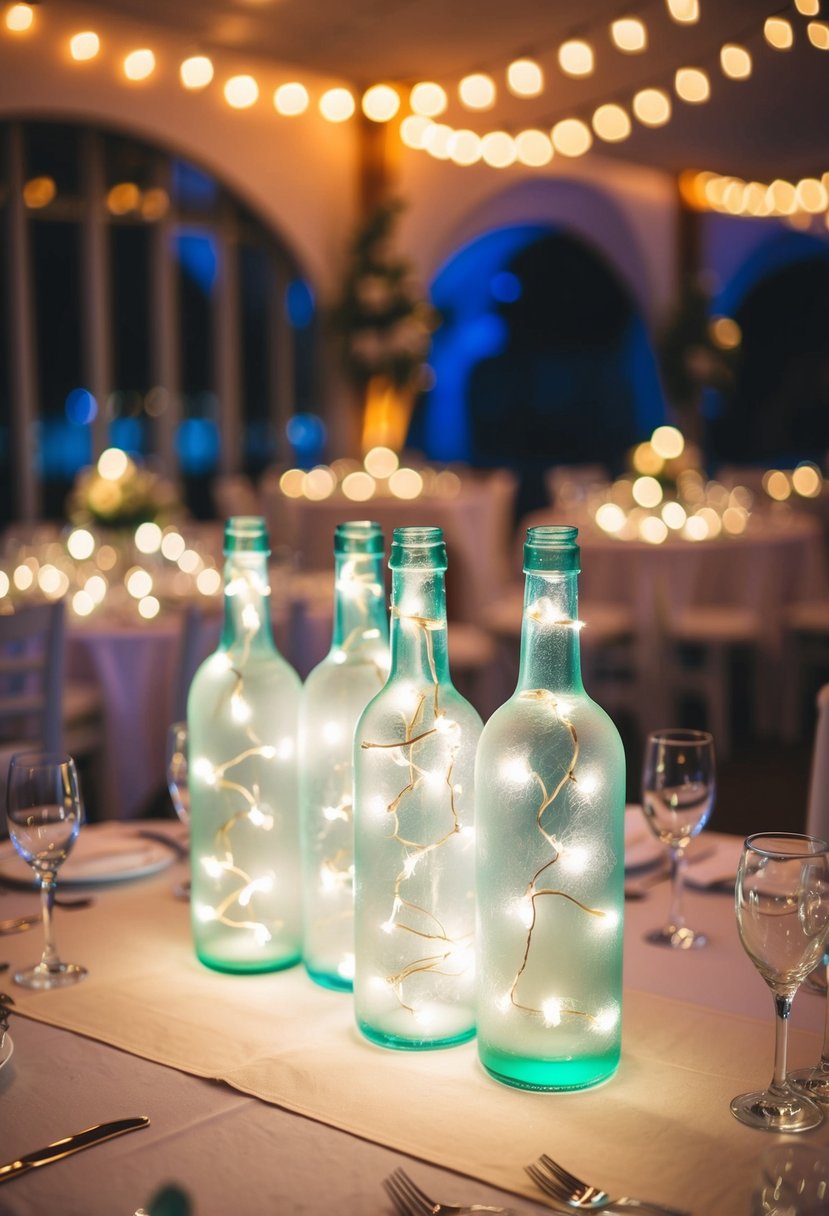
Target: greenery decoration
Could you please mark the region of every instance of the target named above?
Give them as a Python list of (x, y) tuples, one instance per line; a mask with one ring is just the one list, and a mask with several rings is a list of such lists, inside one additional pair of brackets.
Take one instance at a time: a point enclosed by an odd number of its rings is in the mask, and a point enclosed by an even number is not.
[(374, 377), (385, 377), (398, 390), (420, 388), (422, 368), (428, 354), (432, 331), (437, 327), (437, 314), (419, 291), (410, 262), (394, 252), (392, 239), (395, 224), (403, 205), (399, 200), (389, 200), (377, 205), (352, 239), (340, 297), (332, 313), (333, 326), (340, 339), (345, 370), (350, 380), (363, 390)]

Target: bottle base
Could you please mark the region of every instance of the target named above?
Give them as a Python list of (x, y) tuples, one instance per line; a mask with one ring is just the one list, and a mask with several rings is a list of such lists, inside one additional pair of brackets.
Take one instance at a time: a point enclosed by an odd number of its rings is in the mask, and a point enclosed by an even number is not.
[(333, 991), (349, 993), (353, 991), (353, 980), (344, 978), (340, 974), (316, 970), (305, 961), (305, 970), (310, 979), (319, 986)]
[(599, 1086), (610, 1080), (618, 1068), (619, 1052), (573, 1059), (547, 1060), (530, 1059), (497, 1050), (488, 1049), (479, 1053), (482, 1064), (487, 1073), (497, 1081), (509, 1087), (539, 1092), (559, 1092), (578, 1091)]
[(219, 972), (229, 974), (259, 974), (284, 970), (294, 966), (301, 961), (301, 954), (293, 955), (281, 960), (258, 962), (250, 962), (236, 961), (230, 962), (213, 958), (197, 951), (197, 957), (201, 963), (210, 969)]
[(378, 1046), (394, 1050), (407, 1050), (411, 1051), (432, 1050), (438, 1050), (453, 1047), (467, 1042), (475, 1036), (475, 1026), (471, 1027), (451, 1037), (438, 1039), (430, 1038), (414, 1039), (381, 1032), (357, 1019), (357, 1026), (366, 1039)]

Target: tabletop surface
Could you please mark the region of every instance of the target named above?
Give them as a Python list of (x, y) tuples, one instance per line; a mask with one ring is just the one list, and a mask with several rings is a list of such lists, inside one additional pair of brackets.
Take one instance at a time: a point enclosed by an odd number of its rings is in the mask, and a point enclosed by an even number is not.
[[(299, 968), (268, 977), (227, 977), (206, 971), (191, 956), (187, 907), (172, 892), (187, 868), (179, 862), (153, 878), (96, 889), (92, 908), (56, 914), (60, 950), (90, 966), (90, 979), (65, 993), (29, 994), (7, 983), (24, 1016), (12, 1019), (14, 1055), (0, 1071), (0, 1161), (106, 1119), (147, 1113), (151, 1127), (20, 1178), (0, 1190), (2, 1216), (38, 1216), (47, 1211), (92, 1216), (134, 1213), (166, 1182), (176, 1182), (192, 1196), (195, 1212), (349, 1212), (391, 1216), (381, 1179), (398, 1163), (439, 1199), (504, 1203), (520, 1212), (545, 1211), (522, 1167), (544, 1150), (598, 1183), (686, 1207), (695, 1213), (746, 1213), (760, 1158), (776, 1138), (741, 1127), (728, 1113), (729, 1096), (769, 1081), (773, 1040), (771, 995), (739, 946), (729, 894), (688, 891), (688, 916), (711, 936), (708, 949), (687, 954), (658, 951), (642, 942), (643, 932), (665, 918), (667, 884), (656, 885), (646, 899), (626, 904), (625, 1042), (620, 1073), (607, 1086), (581, 1094), (525, 1094), (496, 1085), (478, 1067), (474, 1045), (414, 1057), (365, 1045), (354, 1028), (349, 997), (315, 988)], [(792, 1068), (817, 1061), (825, 1002), (803, 990), (794, 1004), (790, 1061)], [(15, 965), (30, 961), (41, 945), (35, 932), (0, 938), (0, 955)], [(8, 892), (0, 897), (3, 917), (36, 906), (30, 893)], [(829, 1145), (826, 1127), (800, 1140)]]

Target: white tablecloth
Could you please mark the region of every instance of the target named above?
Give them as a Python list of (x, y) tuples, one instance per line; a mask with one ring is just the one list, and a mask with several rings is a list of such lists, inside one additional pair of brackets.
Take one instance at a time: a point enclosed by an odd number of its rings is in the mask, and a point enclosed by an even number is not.
[[(320, 991), (298, 970), (263, 977), (227, 977), (197, 967), (189, 945), (186, 907), (171, 896), (176, 873), (170, 871), (120, 892), (102, 893), (95, 908), (57, 915), (62, 953), (92, 965), (89, 979), (69, 993), (16, 994), (23, 1012), (65, 1024), (94, 1014), (97, 1003), (130, 993), (99, 1036), (129, 1047), (130, 1054), (51, 1027), (14, 1019), (15, 1056), (0, 1072), (0, 1159), (4, 1160), (101, 1119), (146, 1112), (153, 1127), (17, 1180), (0, 1191), (3, 1216), (37, 1216), (46, 1211), (101, 1216), (134, 1212), (163, 1181), (176, 1180), (193, 1195), (201, 1216), (222, 1212), (390, 1213), (379, 1183), (400, 1153), (418, 1157), (406, 1167), (439, 1198), (487, 1201), (494, 1183), (525, 1197), (509, 1201), (521, 1211), (535, 1211), (523, 1165), (545, 1149), (603, 1185), (686, 1206), (697, 1216), (746, 1216), (760, 1156), (774, 1139), (735, 1123), (727, 1108), (730, 1097), (744, 1088), (763, 1086), (770, 1078), (773, 1040), (772, 997), (737, 942), (731, 896), (688, 892), (687, 914), (712, 940), (706, 951), (673, 954), (644, 945), (641, 934), (664, 918), (669, 897), (665, 884), (626, 908), (626, 1032), (621, 1071), (606, 1087), (580, 1094), (526, 1094), (497, 1086), (477, 1068), (474, 1045), (417, 1056), (383, 1051), (363, 1043), (354, 1027), (348, 995)], [(817, 1060), (825, 1002), (804, 990), (795, 1001), (789, 1062), (792, 1068)], [(164, 1059), (190, 1036), (213, 1048), (215, 1075), (227, 1075), (234, 1089), (135, 1057)], [(176, 1015), (176, 980), (158, 981), (171, 962), (179, 971), (182, 996), (193, 984), (205, 990), (203, 1028), (189, 1028), (190, 1007)], [(40, 943), (33, 933), (1, 939), (4, 958), (27, 963)], [(294, 1114), (238, 1092), (276, 1085)], [(31, 896), (0, 897), (3, 916), (21, 908)], [(262, 1043), (260, 1059), (243, 1063), (252, 1035)], [(825, 1126), (799, 1142), (827, 1145), (829, 1129)], [(348, 1083), (337, 1106), (325, 1105), (345, 1077)], [(363, 1121), (379, 1097), (382, 1088), (381, 1119)], [(433, 1169), (436, 1164), (469, 1175), (461, 1180)], [(389, 1096), (386, 1088), (397, 1072), (405, 1079)]]

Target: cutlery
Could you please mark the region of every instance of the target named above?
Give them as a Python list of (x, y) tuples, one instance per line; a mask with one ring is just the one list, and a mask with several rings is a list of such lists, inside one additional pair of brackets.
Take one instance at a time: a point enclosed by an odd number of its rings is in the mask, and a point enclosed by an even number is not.
[(172, 850), (179, 859), (183, 860), (189, 858), (189, 846), (162, 831), (146, 828), (148, 829), (141, 828), (135, 834), (140, 838), (164, 844)]
[(40, 919), (38, 915), (23, 916), (0, 920), (0, 935), (11, 934), (27, 931), (39, 923)]
[(654, 1203), (625, 1196), (612, 1198), (605, 1192), (585, 1182), (572, 1174), (545, 1153), (537, 1160), (524, 1168), (537, 1185), (546, 1193), (569, 1208), (582, 1211), (604, 1212), (608, 1216), (614, 1210), (620, 1208), (635, 1209), (641, 1212), (651, 1213), (655, 1216), (690, 1216), (689, 1212)]
[(120, 1135), (148, 1126), (150, 1121), (148, 1116), (139, 1116), (98, 1124), (25, 1155), (7, 1164), (0, 1166), (0, 1183), (7, 1181), (29, 1170), (52, 1163), (81, 1150)]
[(473, 1204), (460, 1205), (440, 1203), (427, 1196), (422, 1190), (405, 1172), (402, 1168), (396, 1168), (383, 1182), (384, 1187), (390, 1196), (399, 1216), (465, 1216), (472, 1213), (485, 1212), (510, 1216), (519, 1216), (513, 1209), (496, 1206)]

